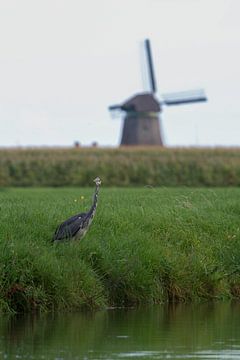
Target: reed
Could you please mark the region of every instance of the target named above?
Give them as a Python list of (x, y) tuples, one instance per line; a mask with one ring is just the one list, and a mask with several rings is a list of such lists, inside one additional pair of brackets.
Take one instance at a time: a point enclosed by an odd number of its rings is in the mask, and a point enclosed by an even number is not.
[(221, 148), (211, 149), (181, 148), (137, 147), (128, 147), (124, 148), (81, 148), (77, 149), (63, 148), (15, 149), (0, 149), (0, 186), (15, 186), (24, 187), (29, 186), (42, 187), (52, 186), (56, 187), (63, 186), (90, 186), (89, 180), (98, 175), (103, 179), (105, 186), (143, 186), (147, 185), (154, 186), (206, 186), (210, 187), (235, 186), (240, 186), (240, 148), (231, 148), (227, 149)]

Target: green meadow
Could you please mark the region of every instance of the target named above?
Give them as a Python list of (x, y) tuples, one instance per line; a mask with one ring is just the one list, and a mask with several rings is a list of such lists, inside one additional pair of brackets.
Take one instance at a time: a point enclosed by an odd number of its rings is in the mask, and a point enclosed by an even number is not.
[(141, 304), (199, 301), (218, 299), (240, 299), (240, 188), (178, 188), (160, 187), (120, 188), (104, 188), (104, 182), (100, 192), (97, 212), (91, 227), (86, 235), (80, 242), (52, 244), (51, 239), (57, 225), (70, 216), (89, 209), (92, 198), (93, 188), (3, 188), (0, 192), (0, 310), (6, 312), (48, 311), (53, 310), (72, 311), (82, 308), (94, 309), (116, 306), (135, 306)]

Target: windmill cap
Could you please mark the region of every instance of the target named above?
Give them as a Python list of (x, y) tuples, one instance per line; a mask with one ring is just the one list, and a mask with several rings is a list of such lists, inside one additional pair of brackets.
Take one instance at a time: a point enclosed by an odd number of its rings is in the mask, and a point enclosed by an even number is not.
[(152, 93), (142, 93), (133, 96), (126, 101), (120, 105), (115, 105), (110, 107), (110, 110), (119, 109), (126, 111), (147, 112), (160, 112), (161, 108), (159, 102), (157, 101)]

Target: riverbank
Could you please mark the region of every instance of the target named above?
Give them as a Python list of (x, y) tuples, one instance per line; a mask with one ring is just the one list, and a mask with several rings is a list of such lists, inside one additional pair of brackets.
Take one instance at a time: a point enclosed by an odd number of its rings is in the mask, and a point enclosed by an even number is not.
[(98, 209), (93, 224), (84, 239), (79, 243), (52, 245), (51, 241), (52, 235), (57, 225), (70, 216), (78, 212), (86, 211), (90, 206), (93, 189), (86, 188), (78, 189), (1, 189), (0, 198), (0, 307), (3, 312), (22, 312), (40, 310), (74, 310), (86, 307), (93, 309), (115, 306), (129, 306), (149, 303), (182, 302), (218, 299), (240, 298), (240, 227), (239, 223), (240, 205), (240, 189), (234, 188), (217, 189), (161, 188), (144, 187), (135, 189), (105, 188), (101, 189)]

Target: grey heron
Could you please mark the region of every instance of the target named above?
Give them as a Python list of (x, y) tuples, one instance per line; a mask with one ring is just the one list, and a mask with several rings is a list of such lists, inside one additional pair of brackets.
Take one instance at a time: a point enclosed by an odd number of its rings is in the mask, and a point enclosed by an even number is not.
[(86, 233), (90, 226), (96, 211), (97, 206), (99, 189), (101, 184), (101, 179), (98, 177), (92, 181), (94, 181), (96, 185), (95, 192), (93, 196), (93, 201), (92, 205), (90, 209), (87, 213), (80, 213), (73, 216), (68, 219), (58, 226), (53, 237), (53, 243), (61, 242), (65, 240), (78, 240), (82, 238)]

